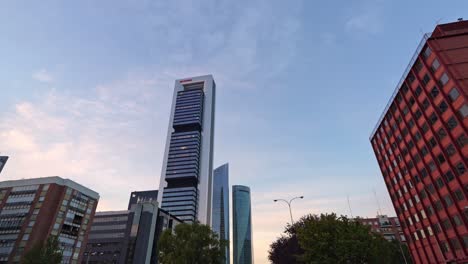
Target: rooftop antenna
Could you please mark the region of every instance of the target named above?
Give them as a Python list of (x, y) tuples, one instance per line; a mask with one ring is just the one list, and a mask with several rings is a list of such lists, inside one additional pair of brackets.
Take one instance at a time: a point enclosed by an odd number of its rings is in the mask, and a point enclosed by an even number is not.
[(347, 201), (349, 209), (351, 216), (352, 219), (354, 219), (351, 207), (349, 197), (349, 195), (347, 195)]
[(377, 195), (375, 189), (373, 189), (374, 196), (378, 207), (378, 212), (377, 210), (378, 215), (381, 215), (382, 213), (379, 201), (377, 197)]

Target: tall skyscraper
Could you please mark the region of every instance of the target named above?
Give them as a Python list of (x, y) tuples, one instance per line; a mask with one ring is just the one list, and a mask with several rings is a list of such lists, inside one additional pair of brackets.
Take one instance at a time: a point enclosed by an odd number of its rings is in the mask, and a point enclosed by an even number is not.
[(131, 193), (129, 201), (128, 210), (130, 210), (132, 205), (139, 203), (157, 201), (158, 194), (158, 190), (149, 190), (147, 191), (136, 191)]
[(39, 243), (46, 241), (49, 236), (57, 236), (63, 253), (62, 263), (80, 263), (88, 235), (99, 197), (97, 193), (71, 180), (58, 177), (45, 177), (40, 178), (6, 181), (0, 183), (0, 263), (21, 263), (24, 256), (29, 250)]
[[(212, 226), (212, 230), (219, 234), (220, 239), (225, 240), (229, 240), (229, 173), (229, 166), (227, 163), (219, 167), (214, 170), (213, 183), (213, 203)], [(230, 256), (229, 243), (228, 243), (225, 250), (226, 262), (228, 264), (230, 263)]]
[(0, 173), (1, 173), (8, 159), (8, 156), (0, 156)]
[(400, 81), (381, 118), (371, 136), (371, 142), (392, 201), (404, 232), (415, 263), (468, 263), (468, 174), (467, 170), (468, 144), (467, 132), (468, 118), (468, 20), (460, 22), (438, 25), (432, 33), (424, 36)]
[(212, 173), (215, 101), (215, 83), (211, 75), (176, 80), (175, 84), (172, 107), (167, 137), (166, 146), (161, 175), (158, 199), (161, 203), (162, 208), (184, 221), (191, 222), (197, 220), (201, 223), (211, 225), (212, 181)]
[(251, 207), (250, 188), (246, 186), (234, 185), (232, 193), (233, 198), (233, 264), (252, 264), (252, 235), (251, 212)]

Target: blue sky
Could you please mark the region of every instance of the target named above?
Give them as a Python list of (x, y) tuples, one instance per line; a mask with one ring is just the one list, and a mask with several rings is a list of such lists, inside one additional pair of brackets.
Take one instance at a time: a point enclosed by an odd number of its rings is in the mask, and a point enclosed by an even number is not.
[(215, 165), (230, 162), (231, 183), (249, 185), (253, 191), (255, 263), (266, 263), (267, 245), (278, 236), (288, 219), (287, 209), (282, 205), (273, 203), (272, 199), (304, 195), (305, 199), (294, 204), (294, 217), (308, 213), (331, 212), (350, 214), (345, 197), (349, 194), (353, 215), (374, 216), (377, 210), (375, 191), (383, 213), (394, 214), (390, 201), (368, 139), (371, 132), (424, 32), (431, 31), (437, 22), (451, 22), (465, 15), (460, 10), (468, 10), (468, 1), (455, 0), (445, 5), (438, 1), (342, 0), (318, 1), (119, 1), (3, 1), (0, 5), (0, 153), (12, 156), (2, 175), (3, 180), (58, 175), (75, 180), (98, 191), (101, 195), (100, 210), (125, 208), (130, 191), (157, 188), (160, 173), (174, 79), (212, 73), (217, 83)]

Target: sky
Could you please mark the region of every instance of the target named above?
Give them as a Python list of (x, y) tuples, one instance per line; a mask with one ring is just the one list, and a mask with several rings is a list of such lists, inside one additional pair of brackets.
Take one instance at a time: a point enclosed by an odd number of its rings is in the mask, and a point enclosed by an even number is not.
[(11, 156), (0, 178), (6, 180), (56, 175), (71, 179), (100, 193), (99, 210), (125, 210), (131, 190), (158, 189), (173, 89), (175, 79), (212, 73), (217, 85), (214, 165), (218, 166), (226, 162), (230, 163), (230, 183), (250, 186), (252, 193), (254, 257), (257, 264), (267, 263), (268, 247), (283, 231), (290, 218), (286, 205), (274, 203), (272, 199), (305, 196), (293, 202), (293, 217), (298, 220), (304, 214), (333, 212), (350, 216), (374, 217), (378, 211), (390, 215), (395, 214), (368, 138), (425, 31), (430, 32), (437, 23), (451, 22), (466, 15), (467, 0), (453, 0), (443, 4), (439, 1), (368, 0), (288, 1), (165, 0), (41, 1), (6, 0), (0, 3), (0, 154)]

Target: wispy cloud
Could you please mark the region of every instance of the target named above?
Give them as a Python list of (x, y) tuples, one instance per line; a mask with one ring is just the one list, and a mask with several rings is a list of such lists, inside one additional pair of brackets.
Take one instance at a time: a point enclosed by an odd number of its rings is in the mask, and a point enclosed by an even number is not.
[(383, 31), (384, 25), (384, 18), (383, 14), (384, 8), (384, 0), (365, 0), (355, 6), (351, 10), (351, 14), (347, 20), (346, 19), (345, 28), (349, 33), (356, 33), (377, 34)]
[(49, 83), (53, 82), (54, 80), (54, 78), (52, 74), (46, 70), (44, 69), (42, 69), (37, 71), (32, 74), (32, 78), (40, 82)]

